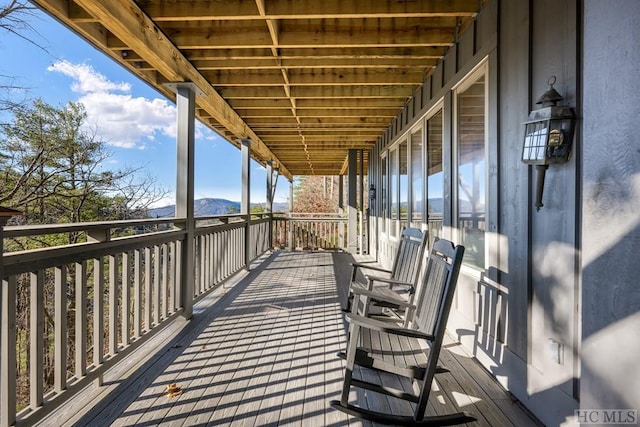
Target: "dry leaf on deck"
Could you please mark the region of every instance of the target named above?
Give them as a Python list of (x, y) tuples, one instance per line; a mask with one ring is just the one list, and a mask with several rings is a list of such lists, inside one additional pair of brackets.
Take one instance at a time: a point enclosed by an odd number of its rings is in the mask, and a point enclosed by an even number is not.
[(167, 388), (164, 394), (170, 397), (175, 397), (181, 394), (182, 392), (182, 388), (175, 383), (167, 384)]

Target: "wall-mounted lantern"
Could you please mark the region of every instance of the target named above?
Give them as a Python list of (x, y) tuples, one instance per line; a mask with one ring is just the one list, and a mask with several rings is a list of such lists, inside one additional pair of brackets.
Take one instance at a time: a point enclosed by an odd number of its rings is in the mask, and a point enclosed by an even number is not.
[(372, 202), (375, 201), (376, 197), (376, 189), (374, 185), (372, 183), (369, 188), (368, 193), (369, 198)]
[(528, 120), (525, 124), (525, 131), (522, 155), (522, 161), (527, 164), (536, 166), (537, 174), (535, 207), (538, 212), (543, 205), (542, 196), (546, 171), (550, 164), (564, 163), (568, 161), (572, 146), (575, 123), (575, 116), (570, 107), (557, 105), (563, 98), (553, 87), (556, 81), (555, 75), (549, 79), (549, 88), (539, 99), (536, 103), (541, 105), (540, 109), (531, 111)]

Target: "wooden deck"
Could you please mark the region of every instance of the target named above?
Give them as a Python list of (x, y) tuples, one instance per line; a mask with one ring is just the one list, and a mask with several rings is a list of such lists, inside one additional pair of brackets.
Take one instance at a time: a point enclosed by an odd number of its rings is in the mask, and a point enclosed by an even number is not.
[[(345, 347), (346, 336), (341, 304), (348, 281), (350, 256), (339, 253), (296, 253), (280, 252), (272, 255), (242, 279), (200, 302), (190, 322), (176, 322), (146, 346), (156, 350), (151, 356), (132, 357), (105, 376), (102, 388), (92, 387), (42, 423), (47, 425), (136, 426), (164, 425), (169, 426), (222, 425), (325, 426), (367, 425), (330, 408), (327, 401), (338, 397), (345, 363), (336, 357), (336, 353)], [(435, 413), (449, 412), (459, 408), (474, 413), (480, 421), (469, 426), (532, 426), (536, 424), (487, 372), (455, 343), (451, 340), (442, 350), (441, 361), (452, 373), (439, 374), (429, 409)], [(378, 409), (396, 411), (405, 409), (386, 397), (367, 392), (354, 393), (353, 398)], [(174, 398), (165, 394), (167, 385), (173, 383), (182, 388), (182, 393)]]

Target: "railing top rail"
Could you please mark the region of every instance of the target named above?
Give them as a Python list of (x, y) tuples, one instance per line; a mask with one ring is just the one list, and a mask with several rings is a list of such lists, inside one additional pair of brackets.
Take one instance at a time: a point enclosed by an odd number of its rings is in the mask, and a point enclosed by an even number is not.
[(184, 230), (169, 230), (137, 236), (128, 236), (119, 238), (106, 242), (85, 242), (48, 248), (42, 248), (11, 252), (3, 254), (3, 266), (5, 276), (14, 275), (74, 262), (90, 259), (123, 251), (132, 250), (183, 239), (186, 234)]
[[(167, 217), (165, 218), (133, 219), (131, 220), (87, 222), (56, 224), (39, 224), (31, 225), (5, 226), (3, 237), (10, 238), (72, 232), (90, 232), (120, 228), (129, 228), (143, 226), (152, 226), (164, 224), (176, 224), (185, 222), (187, 218)], [(194, 218), (196, 222), (200, 222), (210, 220), (220, 220), (224, 223), (237, 218), (238, 222), (244, 221), (246, 215), (240, 214), (226, 214), (222, 215), (197, 217)], [(269, 216), (269, 213), (251, 213), (252, 217), (257, 217), (263, 219)]]
[(115, 228), (121, 228), (175, 223), (185, 221), (185, 218), (155, 218), (153, 219), (139, 219), (133, 220), (111, 221), (84, 222), (78, 223), (52, 224), (21, 225), (19, 226), (8, 226), (4, 228), (4, 238), (29, 236), (60, 233), (105, 230)]
[(317, 212), (319, 213), (311, 212), (291, 212), (289, 213), (277, 213), (274, 215), (294, 216), (298, 217), (307, 216), (326, 216), (335, 217), (343, 216), (345, 215), (338, 212)]
[(326, 216), (320, 217), (307, 217), (287, 216), (279, 217), (273, 217), (274, 221), (290, 221), (288, 220), (301, 222), (318, 221), (342, 221), (346, 220), (346, 217), (340, 216), (330, 217)]

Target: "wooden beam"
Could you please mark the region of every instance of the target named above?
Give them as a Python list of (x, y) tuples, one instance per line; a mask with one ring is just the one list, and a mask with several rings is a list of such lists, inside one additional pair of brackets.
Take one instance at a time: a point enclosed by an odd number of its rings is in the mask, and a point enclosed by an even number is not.
[[(278, 41), (278, 48), (305, 48), (328, 47), (337, 48), (376, 47), (447, 46), (451, 45), (455, 39), (455, 22), (431, 21), (420, 19), (408, 22), (398, 22), (390, 19), (386, 22), (363, 20), (355, 29), (352, 22), (336, 23), (332, 25), (326, 22), (314, 21), (284, 21), (281, 25)], [(161, 23), (160, 28), (175, 44), (180, 50), (216, 47), (220, 49), (241, 48), (265, 48), (273, 46), (273, 41), (263, 21), (208, 21), (182, 22)], [(455, 18), (437, 18), (441, 20)]]
[(371, 127), (388, 126), (389, 122), (389, 118), (369, 117), (356, 118), (343, 117), (333, 118), (335, 117), (321, 118), (301, 118), (300, 122), (296, 121), (293, 117), (290, 119), (278, 119), (276, 122), (274, 119), (264, 118), (253, 118), (246, 121), (252, 126), (263, 126), (268, 125), (277, 128), (286, 124), (296, 126), (300, 124), (315, 124), (320, 127), (328, 125), (347, 125), (353, 127), (367, 127), (371, 124)]
[[(386, 0), (352, 0), (348, 1), (336, 0), (323, 1), (319, 2), (307, 1), (270, 0), (265, 6), (265, 15), (271, 19), (349, 18), (421, 17), (464, 16), (474, 16), (478, 9), (478, 0), (450, 0), (445, 2), (438, 0), (404, 1)], [(187, 20), (240, 20), (259, 19), (263, 18), (253, 4), (236, 0), (219, 0), (198, 2), (183, 0), (139, 0), (140, 7), (158, 21)]]
[[(330, 69), (326, 70), (290, 70), (289, 75), (291, 86), (346, 86), (357, 85), (404, 86), (412, 87), (422, 84), (424, 74), (421, 70), (407, 69), (364, 70), (342, 69)], [(233, 86), (249, 86), (254, 87), (283, 86), (282, 74), (276, 70), (218, 70), (201, 73), (214, 87)], [(292, 92), (292, 97), (296, 97)]]
[[(333, 99), (297, 99), (296, 104), (298, 109), (322, 109), (333, 108), (348, 109), (371, 108), (394, 108), (398, 109), (404, 106), (406, 102), (406, 98), (335, 98)], [(241, 99), (233, 99), (228, 102), (235, 110), (242, 109), (248, 110), (257, 109), (267, 109), (288, 108), (288, 100), (283, 98), (276, 98), (272, 99), (255, 99), (251, 100)]]
[(273, 57), (274, 58), (248, 58), (228, 60), (191, 60), (194, 66), (201, 71), (224, 70), (253, 70), (290, 69), (320, 69), (343, 68), (352, 68), (371, 69), (378, 68), (387, 69), (394, 68), (409, 69), (414, 68), (422, 70), (426, 68), (434, 68), (437, 64), (435, 59), (413, 58), (315, 58), (285, 59)]
[[(354, 48), (342, 47), (338, 49), (318, 47), (310, 48), (284, 48), (279, 45), (278, 58), (282, 60), (327, 59), (351, 59), (356, 58), (373, 60), (374, 59), (388, 59), (392, 60), (411, 59), (440, 59), (446, 52), (446, 47), (439, 46), (369, 47), (362, 47)], [(211, 46), (207, 48), (182, 50), (190, 61), (203, 61), (207, 60), (220, 61), (230, 61), (251, 59), (258, 60), (266, 60), (274, 58), (270, 47), (260, 48), (229, 48), (225, 49)]]
[[(301, 117), (383, 117), (394, 118), (398, 112), (398, 108), (391, 108), (385, 109), (381, 108), (343, 109), (336, 108), (330, 109), (307, 109), (297, 108), (295, 116)], [(236, 112), (247, 120), (251, 118), (274, 117), (291, 117), (292, 113), (290, 109), (284, 108), (278, 109), (236, 109)]]
[[(337, 98), (339, 99), (350, 98), (406, 98), (412, 95), (414, 88), (413, 86), (398, 86), (388, 85), (386, 86), (331, 86), (327, 87), (317, 86), (300, 86), (291, 88), (291, 96), (297, 99), (328, 99)], [(284, 90), (280, 87), (262, 87), (256, 86), (234, 87), (222, 87), (218, 89), (219, 93), (226, 99), (230, 100), (237, 99), (267, 99), (280, 98), (284, 97)]]

